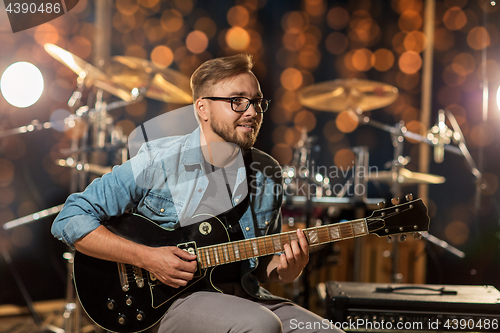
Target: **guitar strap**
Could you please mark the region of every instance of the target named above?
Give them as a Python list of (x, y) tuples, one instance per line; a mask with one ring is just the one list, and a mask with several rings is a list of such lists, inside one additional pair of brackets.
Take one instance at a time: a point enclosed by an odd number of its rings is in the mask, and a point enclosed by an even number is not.
[[(219, 217), (224, 223), (229, 231), (235, 231), (239, 229), (239, 221), (243, 215), (246, 211), (250, 203), (250, 197), (253, 190), (250, 184), (255, 183), (252, 181), (255, 176), (252, 171), (251, 165), (253, 161), (251, 149), (250, 149), (243, 152), (243, 158), (246, 171), (247, 193), (243, 200), (231, 209), (220, 216)], [(232, 197), (230, 187), (223, 168), (222, 168), (230, 199)], [(232, 199), (231, 202), (235, 202)]]

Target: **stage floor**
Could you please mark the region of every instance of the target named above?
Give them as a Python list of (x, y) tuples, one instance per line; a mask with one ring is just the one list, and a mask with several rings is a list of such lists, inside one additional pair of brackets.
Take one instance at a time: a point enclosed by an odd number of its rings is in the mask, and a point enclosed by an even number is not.
[(32, 315), (26, 306), (8, 305), (0, 305), (0, 333), (44, 333), (49, 332), (64, 333), (65, 324), (68, 331), (82, 333), (100, 333), (105, 332), (93, 325), (85, 315), (80, 316), (81, 320), (81, 325), (77, 324), (77, 312), (73, 311), (73, 316), (74, 320), (65, 320), (64, 315), (66, 304), (65, 300), (51, 300), (45, 301), (35, 302), (34, 307), (43, 322), (42, 324), (37, 325)]

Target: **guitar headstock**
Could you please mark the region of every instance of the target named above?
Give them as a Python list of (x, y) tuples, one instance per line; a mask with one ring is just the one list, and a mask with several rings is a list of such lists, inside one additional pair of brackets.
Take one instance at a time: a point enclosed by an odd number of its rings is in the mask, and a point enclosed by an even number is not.
[(428, 231), (429, 227), (430, 219), (428, 215), (427, 208), (424, 204), (421, 199), (417, 199), (413, 200), (412, 194), (406, 196), (407, 203), (399, 203), (399, 199), (391, 199), (393, 206), (386, 208), (375, 210), (370, 217), (366, 218), (369, 234), (375, 234), (380, 237), (384, 236), (388, 236), (389, 241), (391, 235), (401, 234), (401, 239), (405, 240), (406, 234), (410, 233), (414, 234), (415, 238), (419, 238), (421, 232)]

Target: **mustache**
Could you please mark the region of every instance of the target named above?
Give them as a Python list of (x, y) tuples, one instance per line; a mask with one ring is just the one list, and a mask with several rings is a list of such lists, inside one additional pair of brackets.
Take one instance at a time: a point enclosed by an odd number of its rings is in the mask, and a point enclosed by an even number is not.
[(245, 125), (254, 127), (258, 127), (260, 124), (259, 122), (251, 121), (246, 121), (248, 122), (243, 122), (236, 124), (239, 125)]

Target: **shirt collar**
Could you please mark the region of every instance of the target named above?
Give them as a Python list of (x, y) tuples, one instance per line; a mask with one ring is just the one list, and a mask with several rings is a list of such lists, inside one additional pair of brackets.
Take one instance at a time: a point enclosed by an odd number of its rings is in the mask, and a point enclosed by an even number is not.
[(200, 144), (200, 127), (198, 127), (190, 134), (189, 134), (184, 144), (183, 148), (181, 152), (181, 157), (180, 162), (185, 165), (197, 165), (195, 164), (201, 165), (203, 161)]

